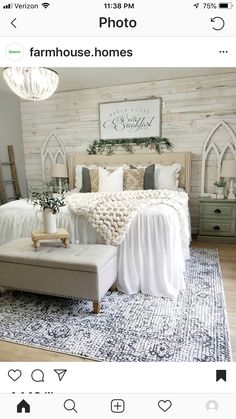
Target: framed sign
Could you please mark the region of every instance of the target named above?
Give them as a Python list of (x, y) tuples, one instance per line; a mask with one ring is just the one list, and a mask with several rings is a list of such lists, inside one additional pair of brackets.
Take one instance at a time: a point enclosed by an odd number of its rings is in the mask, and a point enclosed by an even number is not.
[(155, 99), (150, 99), (126, 101), (113, 102), (100, 104), (100, 137), (102, 140), (121, 139), (144, 138), (160, 136), (161, 134), (161, 98), (153, 98)]

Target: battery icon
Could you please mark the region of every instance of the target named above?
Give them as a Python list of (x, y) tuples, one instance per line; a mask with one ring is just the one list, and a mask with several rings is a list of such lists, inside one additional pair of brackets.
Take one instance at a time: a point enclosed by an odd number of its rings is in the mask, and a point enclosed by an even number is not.
[(234, 6), (233, 5), (231, 2), (225, 3), (225, 2), (223, 3), (219, 3), (219, 8), (226, 9), (230, 9)]

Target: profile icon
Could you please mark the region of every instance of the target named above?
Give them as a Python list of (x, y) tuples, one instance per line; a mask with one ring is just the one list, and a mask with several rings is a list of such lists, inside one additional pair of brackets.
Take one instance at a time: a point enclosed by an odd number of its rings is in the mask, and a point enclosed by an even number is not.
[(216, 402), (218, 401), (213, 400), (209, 400), (206, 404), (206, 409), (209, 411), (217, 411), (219, 407), (218, 403)]

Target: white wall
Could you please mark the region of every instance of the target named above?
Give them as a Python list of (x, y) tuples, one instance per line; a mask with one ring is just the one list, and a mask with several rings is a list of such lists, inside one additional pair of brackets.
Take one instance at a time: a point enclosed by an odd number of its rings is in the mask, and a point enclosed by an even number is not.
[[(64, 142), (68, 151), (76, 150), (84, 152), (90, 142), (99, 137), (99, 103), (127, 99), (148, 98), (154, 96), (163, 98), (162, 123), (162, 134), (170, 139), (174, 146), (174, 151), (192, 151), (192, 166), (191, 199), (190, 203), (193, 229), (198, 227), (199, 210), (198, 199), (200, 191), (201, 154), (203, 144), (212, 128), (223, 119), (236, 131), (236, 71), (235, 73), (196, 77), (126, 85), (58, 93), (45, 102), (31, 103), (22, 103), (22, 118), (27, 176), (29, 184), (37, 185), (41, 178), (41, 169), (40, 154), (42, 143), (50, 132), (56, 131)], [(217, 133), (218, 140), (224, 143), (227, 133), (221, 128)], [(96, 69), (94, 69), (94, 77), (96, 77)]]
[[(0, 91), (0, 152), (2, 161), (9, 161), (7, 147), (7, 145), (13, 145), (14, 149), (17, 168), (21, 192), (24, 197), (27, 193), (26, 182), (26, 176), (24, 158), (24, 153), (22, 136), (21, 113), (20, 105), (20, 101), (17, 97), (6, 92)], [(11, 178), (10, 175), (9, 168), (4, 167), (4, 172), (5, 176), (9, 179)], [(9, 186), (8, 196), (13, 194)]]

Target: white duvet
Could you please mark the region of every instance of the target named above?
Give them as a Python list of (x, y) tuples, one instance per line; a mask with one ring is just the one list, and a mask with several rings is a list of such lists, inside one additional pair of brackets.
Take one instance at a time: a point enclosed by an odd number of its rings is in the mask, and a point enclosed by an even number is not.
[[(154, 296), (169, 297), (174, 297), (178, 295), (179, 291), (185, 288), (184, 274), (185, 264), (185, 258), (189, 257), (188, 247), (182, 247), (179, 218), (175, 209), (167, 205), (159, 204), (140, 210), (132, 222), (123, 242), (118, 247), (118, 275), (117, 286), (120, 291), (130, 294), (140, 291)], [(38, 229), (42, 227), (36, 216), (36, 212), (40, 208), (35, 208), (25, 200), (21, 200), (8, 203), (0, 207), (0, 244), (21, 237), (30, 237), (32, 229)], [(73, 213), (65, 205), (57, 216), (58, 226), (66, 228), (69, 232), (72, 242), (88, 244), (93, 243), (104, 243), (104, 239), (96, 232), (83, 216), (79, 216)]]

